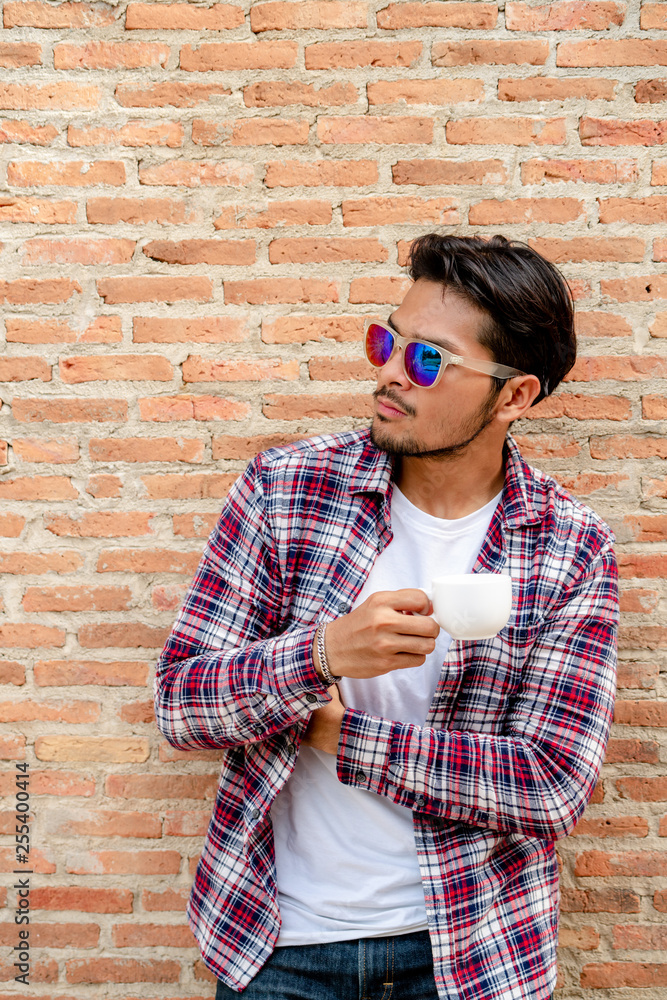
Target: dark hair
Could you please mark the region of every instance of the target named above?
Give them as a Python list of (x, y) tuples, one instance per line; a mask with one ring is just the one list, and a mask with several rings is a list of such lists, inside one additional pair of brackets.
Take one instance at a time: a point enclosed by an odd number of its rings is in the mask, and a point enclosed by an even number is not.
[(525, 243), (497, 235), (488, 239), (478, 236), (457, 237), (430, 233), (418, 238), (412, 243), (409, 260), (409, 274), (415, 280), (424, 279), (439, 283), (464, 297), (487, 314), (490, 321), (482, 325), (479, 336), (480, 343), (489, 350), (495, 361), (535, 375), (540, 379), (541, 391), (535, 402), (550, 394), (573, 366), (576, 358), (576, 339), (574, 329), (574, 309), (570, 290), (564, 278), (552, 264)]

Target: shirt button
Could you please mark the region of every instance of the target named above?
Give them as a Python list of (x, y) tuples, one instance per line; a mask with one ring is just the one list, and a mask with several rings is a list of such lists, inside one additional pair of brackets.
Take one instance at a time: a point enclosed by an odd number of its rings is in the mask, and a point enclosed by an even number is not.
[(288, 743), (286, 748), (287, 752), (290, 756), (293, 755), (296, 751), (296, 746), (292, 743)]
[(251, 818), (254, 819), (258, 819), (260, 815), (260, 813), (259, 809), (255, 808), (253, 808), (251, 812)]
[(312, 703), (314, 703), (318, 700), (316, 695), (312, 693), (307, 693), (306, 698), (307, 702)]
[(367, 779), (366, 773), (362, 770), (358, 770), (355, 775), (356, 779), (360, 782), (365, 782)]
[(425, 800), (422, 796), (418, 796), (415, 801), (415, 807), (418, 808), (422, 808), (425, 804)]
[(337, 606), (338, 613), (342, 615), (347, 613), (349, 610), (349, 606), (346, 602), (342, 601)]

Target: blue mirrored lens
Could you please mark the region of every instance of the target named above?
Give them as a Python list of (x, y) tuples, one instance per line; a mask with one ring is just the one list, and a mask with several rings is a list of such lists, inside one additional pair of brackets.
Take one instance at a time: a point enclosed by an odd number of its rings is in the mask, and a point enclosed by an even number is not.
[(385, 365), (391, 356), (394, 344), (394, 338), (390, 331), (383, 327), (377, 324), (370, 324), (366, 334), (366, 349), (368, 358), (371, 364), (377, 367), (381, 367)]
[(424, 343), (411, 342), (406, 345), (404, 358), (406, 371), (410, 379), (420, 387), (429, 387), (433, 385), (439, 373), (442, 363), (442, 357), (436, 349)]

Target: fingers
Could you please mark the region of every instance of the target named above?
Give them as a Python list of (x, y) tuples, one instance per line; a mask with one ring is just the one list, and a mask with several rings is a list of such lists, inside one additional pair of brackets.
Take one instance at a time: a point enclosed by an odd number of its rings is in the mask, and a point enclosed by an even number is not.
[(405, 589), (400, 591), (378, 592), (367, 599), (369, 610), (377, 627), (388, 629), (403, 636), (417, 636), (437, 638), (441, 628), (434, 619), (429, 616), (432, 609), (430, 600), (424, 592), (416, 589)]

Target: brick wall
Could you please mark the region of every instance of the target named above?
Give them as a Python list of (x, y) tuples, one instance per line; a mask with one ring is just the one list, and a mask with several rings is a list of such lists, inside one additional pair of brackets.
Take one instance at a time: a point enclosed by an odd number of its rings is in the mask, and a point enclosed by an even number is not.
[[(667, 3), (596, 0), (526, 3), (330, 0), (213, 4), (4, 0), (0, 47), (1, 298), (3, 305), (0, 513), (3, 582), (0, 626), (2, 847), (1, 988), (11, 997), (211, 998), (213, 993), (182, 913), (215, 791), (217, 753), (175, 753), (154, 730), (149, 685), (153, 665), (230, 483), (257, 449), (312, 433), (365, 424), (371, 383), (358, 343), (365, 313), (384, 315), (407, 289), (403, 265), (411, 237), (429, 229), (519, 236), (561, 265), (577, 297), (580, 360), (563, 388), (516, 428), (524, 453), (606, 517), (618, 533), (623, 593), (620, 688), (616, 722), (602, 781), (574, 836), (559, 845), (564, 868), (560, 997), (667, 997), (665, 701), (667, 484), (664, 381), (667, 376)], [(30, 764), (33, 853), (30, 986), (13, 982), (15, 774), (24, 760)]]

